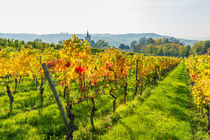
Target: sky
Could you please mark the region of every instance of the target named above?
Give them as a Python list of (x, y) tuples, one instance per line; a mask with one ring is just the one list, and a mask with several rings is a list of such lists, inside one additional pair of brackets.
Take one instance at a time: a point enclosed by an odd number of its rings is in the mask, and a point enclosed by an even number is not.
[(1, 7), (0, 10), (0, 33), (29, 33), (46, 34), (66, 32), (71, 33), (85, 33), (88, 29), (91, 34), (96, 33), (109, 33), (113, 34), (136, 33), (156, 33), (162, 35), (167, 35), (180, 38), (193, 39), (210, 39), (210, 0), (0, 0)]

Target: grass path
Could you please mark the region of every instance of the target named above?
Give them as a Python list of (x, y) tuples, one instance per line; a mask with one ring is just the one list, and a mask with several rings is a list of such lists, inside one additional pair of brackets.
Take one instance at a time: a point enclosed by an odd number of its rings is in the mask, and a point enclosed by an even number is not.
[(158, 86), (153, 89), (150, 96), (141, 104), (137, 105), (136, 110), (128, 116), (122, 119), (115, 125), (104, 135), (99, 138), (102, 139), (111, 139), (118, 140), (116, 139), (137, 140), (141, 140), (162, 139), (171, 140), (182, 139), (180, 140), (201, 139), (194, 135), (197, 128), (200, 124), (194, 110), (189, 106), (190, 100), (189, 96), (189, 92), (187, 84), (188, 80), (187, 72), (185, 70), (185, 66), (183, 60), (164, 80), (159, 82)]

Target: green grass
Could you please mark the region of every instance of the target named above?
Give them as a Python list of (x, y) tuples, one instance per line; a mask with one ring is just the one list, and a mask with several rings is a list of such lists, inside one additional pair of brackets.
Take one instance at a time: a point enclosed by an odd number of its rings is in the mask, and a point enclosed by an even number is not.
[[(55, 100), (53, 94), (50, 89), (47, 82), (45, 85), (44, 96), (43, 108), (40, 107), (40, 97), (39, 90), (35, 90), (35, 86), (34, 82), (29, 79), (31, 78), (25, 77), (23, 82), (19, 83), (18, 86), (17, 92), (14, 96), (13, 110), (12, 114), (9, 112), (10, 108), (9, 102), (9, 98), (7, 95), (5, 87), (1, 87), (0, 102), (0, 140), (15, 139), (52, 139), (63, 139), (65, 136), (65, 129)], [(87, 101), (73, 106), (73, 112), (76, 117), (75, 121), (77, 129), (74, 133), (74, 137), (78, 139), (89, 138), (96, 135), (92, 133), (90, 125), (90, 114), (92, 105), (90, 101)], [(108, 126), (114, 122), (110, 122), (110, 119), (113, 118), (112, 111), (112, 104), (113, 98), (109, 94), (105, 94), (100, 96), (95, 99), (96, 105), (98, 109), (95, 113), (94, 121), (96, 125), (97, 129), (100, 129), (100, 134), (106, 132), (107, 128), (102, 126)], [(128, 92), (128, 101), (132, 100), (133, 92), (134, 91), (135, 77), (131, 76), (129, 79)], [(60, 97), (65, 109), (65, 99), (62, 98), (62, 93), (63, 89), (58, 83), (56, 87)], [(117, 100), (117, 107), (123, 103), (123, 94), (121, 91)], [(14, 89), (14, 84), (9, 85)], [(74, 90), (78, 90), (76, 86)], [(54, 79), (56, 83), (59, 82)]]
[(199, 114), (190, 106), (191, 99), (189, 96), (190, 93), (188, 89), (188, 78), (183, 61), (182, 61), (175, 70), (172, 71), (164, 80), (159, 82), (158, 86), (151, 91), (150, 97), (146, 99), (143, 103), (136, 104), (135, 110), (126, 117), (122, 119), (115, 125), (106, 134), (99, 137), (99, 139), (106, 139), (121, 140), (125, 139), (130, 140), (142, 140), (161, 139), (168, 140), (170, 139), (175, 140), (206, 139), (208, 138), (205, 133), (206, 123), (203, 119), (199, 118)]
[[(113, 98), (108, 94), (102, 95), (95, 99), (96, 105), (98, 109), (95, 113), (94, 121), (95, 123), (96, 131), (94, 134), (91, 130), (90, 122), (91, 102), (89, 101), (73, 106), (73, 112), (76, 117), (75, 121), (77, 129), (74, 133), (74, 139), (169, 139), (189, 139), (193, 138), (198, 139), (205, 137), (205, 132), (206, 122), (199, 118), (200, 114), (195, 114), (195, 110), (189, 107), (190, 98), (188, 96), (189, 93), (187, 85), (188, 79), (183, 62), (179, 66), (162, 81), (159, 82), (158, 85), (149, 85), (141, 96), (138, 94), (134, 100), (133, 95), (135, 88), (135, 77), (131, 76), (128, 80), (128, 89), (127, 104), (123, 105), (123, 90), (121, 91), (117, 100), (117, 105), (116, 112), (112, 114), (112, 102)], [(40, 140), (51, 139), (65, 139), (65, 129), (56, 102), (52, 93), (47, 84), (45, 84), (43, 108), (40, 107), (40, 99), (39, 90), (35, 90), (35, 84), (27, 76), (23, 82), (18, 85), (18, 90), (14, 97), (13, 113), (9, 115), (9, 99), (5, 91), (5, 87), (1, 87), (0, 100), (0, 139), (3, 140), (13, 139), (17, 140), (28, 139)], [(62, 94), (63, 88), (57, 84), (56, 88), (61, 98), (62, 103), (65, 107), (65, 99), (62, 98)]]

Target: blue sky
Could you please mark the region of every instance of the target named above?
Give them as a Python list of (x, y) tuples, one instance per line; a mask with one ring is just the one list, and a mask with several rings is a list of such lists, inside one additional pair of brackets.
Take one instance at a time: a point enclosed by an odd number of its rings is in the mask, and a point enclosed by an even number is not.
[(163, 35), (168, 35), (181, 38), (194, 39), (210, 39), (210, 0), (1, 0), (1, 6), (0, 10), (1, 16), (0, 32), (7, 33), (36, 33), (41, 34), (66, 32), (73, 33), (85, 33), (87, 29), (92, 33), (111, 33), (115, 34), (122, 33), (155, 33)]

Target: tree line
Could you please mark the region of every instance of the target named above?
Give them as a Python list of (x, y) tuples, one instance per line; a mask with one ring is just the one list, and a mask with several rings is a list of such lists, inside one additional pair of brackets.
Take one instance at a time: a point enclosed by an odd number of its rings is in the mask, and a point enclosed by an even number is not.
[[(199, 55), (210, 54), (210, 40), (196, 42), (192, 47), (189, 45), (185, 45), (177, 39), (175, 38), (160, 38), (156, 39), (143, 37), (136, 41), (131, 42), (130, 46), (121, 43), (119, 47), (121, 49), (126, 49), (129, 51), (139, 53), (144, 53), (145, 55), (164, 56), (189, 57), (187, 56), (191, 55)], [(59, 44), (41, 42), (43, 41), (40, 39), (36, 39), (33, 41), (28, 41), (28, 42), (11, 39), (5, 39), (0, 38), (0, 47), (11, 47), (20, 50), (21, 47), (29, 48), (27, 47), (31, 46), (37, 49), (43, 50), (46, 48), (51, 47), (55, 49), (59, 49), (63, 47), (64, 41), (59, 41)], [(104, 40), (98, 40), (92, 47), (92, 52), (95, 53), (102, 52), (104, 48), (105, 49), (111, 48), (110, 47), (109, 43)]]
[(56, 49), (59, 49), (64, 45), (62, 44), (47, 43), (41, 41), (43, 40), (39, 39), (35, 39), (34, 41), (28, 41), (28, 42), (16, 40), (12, 39), (0, 38), (0, 47), (9, 47), (14, 48), (18, 50), (22, 49), (20, 48), (23, 47), (27, 48), (31, 46), (36, 49), (40, 49), (42, 50), (46, 48), (52, 47)]
[(210, 54), (210, 42), (209, 40), (205, 41), (200, 41), (195, 43), (192, 47), (190, 45), (186, 45), (185, 47), (184, 43), (180, 42), (178, 39), (174, 38), (157, 38), (159, 39), (148, 38), (148, 39), (144, 37), (137, 42), (138, 41), (133, 41), (130, 46), (132, 51), (140, 53), (144, 53), (147, 55), (153, 55), (166, 56), (187, 57), (192, 54), (193, 55), (199, 55)]

